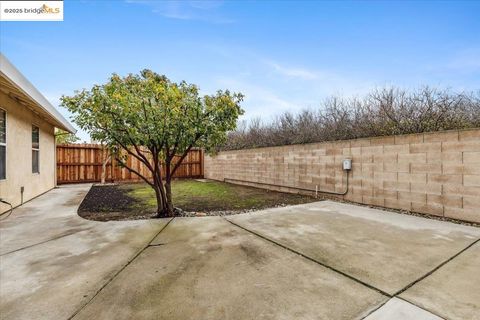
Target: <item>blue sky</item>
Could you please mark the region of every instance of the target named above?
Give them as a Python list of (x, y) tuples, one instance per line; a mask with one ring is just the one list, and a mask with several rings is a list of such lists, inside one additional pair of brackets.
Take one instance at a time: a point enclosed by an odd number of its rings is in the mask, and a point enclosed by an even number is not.
[[(392, 85), (409, 88), (427, 85), (458, 90), (480, 90), (480, 2), (469, 1), (439, 2), (376, 2), (263, 1), (259, 2), (233, 1), (218, 2), (200, 1), (185, 2), (157, 1), (68, 1), (64, 3), (64, 22), (0, 22), (1, 50), (54, 105), (59, 106), (59, 96), (72, 94), (74, 90), (105, 82), (111, 73), (125, 74), (149, 68), (176, 81), (184, 80), (199, 85), (203, 93), (211, 93), (220, 88), (243, 92), (246, 97), (243, 106), (246, 111), (245, 118), (261, 116), (267, 120), (274, 115), (287, 110), (294, 111), (318, 106), (323, 98), (333, 94), (360, 95), (376, 87)], [(88, 141), (88, 134), (80, 132), (80, 137)]]

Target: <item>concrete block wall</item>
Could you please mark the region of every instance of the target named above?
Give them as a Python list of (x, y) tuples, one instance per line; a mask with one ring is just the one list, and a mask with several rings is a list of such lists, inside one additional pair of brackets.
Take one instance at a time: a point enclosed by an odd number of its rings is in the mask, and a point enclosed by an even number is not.
[(204, 168), (206, 178), (281, 191), (313, 193), (315, 189), (340, 192), (346, 189), (346, 174), (342, 169), (342, 159), (352, 158), (352, 169), (349, 174), (349, 192), (341, 198), (354, 202), (424, 213), (480, 223), (480, 129), (452, 131), (349, 140), (330, 142), (219, 152), (216, 156), (206, 156)]

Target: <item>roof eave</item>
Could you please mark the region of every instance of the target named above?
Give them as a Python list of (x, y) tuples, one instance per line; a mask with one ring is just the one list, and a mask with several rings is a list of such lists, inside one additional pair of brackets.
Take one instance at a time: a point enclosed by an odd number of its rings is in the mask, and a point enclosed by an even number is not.
[(18, 89), (31, 99), (35, 106), (50, 114), (56, 123), (51, 123), (56, 127), (70, 133), (76, 133), (76, 130), (60, 113), (33, 85), (1, 52), (0, 54), (0, 73), (14, 85)]

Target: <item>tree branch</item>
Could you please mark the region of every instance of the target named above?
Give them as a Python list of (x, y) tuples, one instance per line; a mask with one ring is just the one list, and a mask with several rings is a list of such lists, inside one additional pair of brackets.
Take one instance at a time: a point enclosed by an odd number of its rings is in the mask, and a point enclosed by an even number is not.
[(112, 136), (113, 138), (126, 152), (134, 157), (141, 162), (153, 173), (153, 169), (150, 163), (146, 157), (144, 156), (142, 157), (133, 152), (124, 144), (118, 139), (116, 137)]
[(178, 162), (176, 162), (172, 171), (170, 175), (173, 176), (174, 174), (177, 170), (195, 143), (201, 138), (202, 134), (198, 133), (197, 133), (194, 140), (189, 146), (184, 153), (183, 153)]
[(191, 144), (186, 150), (180, 158), (178, 162), (176, 162), (172, 171), (171, 172), (170, 176), (173, 176), (174, 174), (180, 166), (182, 162), (185, 158), (193, 146), (193, 144)]
[(131, 172), (132, 172), (137, 175), (142, 179), (149, 185), (153, 187), (155, 185), (151, 182), (145, 177), (136, 170), (130, 167), (123, 161), (118, 157), (116, 157), (116, 160), (124, 167)]

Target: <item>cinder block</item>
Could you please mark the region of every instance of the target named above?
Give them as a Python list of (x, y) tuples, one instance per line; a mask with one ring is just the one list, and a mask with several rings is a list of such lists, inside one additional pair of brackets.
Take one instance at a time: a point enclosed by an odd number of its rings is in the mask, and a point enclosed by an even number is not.
[(451, 184), (445, 184), (447, 185), (443, 185), (443, 193), (445, 194), (458, 195), (463, 196), (461, 195), (468, 196), (480, 197), (480, 187), (476, 186), (468, 186)]
[(421, 143), (424, 141), (424, 137), (423, 134), (408, 134), (406, 135), (401, 135), (395, 136), (395, 144), (399, 145), (404, 144), (417, 143)]
[(383, 186), (383, 180), (381, 179), (374, 179), (373, 182), (373, 187), (376, 188), (382, 188)]
[(426, 183), (427, 181), (427, 174), (423, 173), (398, 173), (398, 181), (410, 182), (419, 183)]
[(342, 184), (337, 183), (334, 188), (334, 191), (338, 193), (341, 193), (345, 191), (346, 189), (346, 187)]
[[(480, 151), (478, 152), (464, 152), (463, 155), (463, 163), (476, 163), (480, 165)], [(480, 130), (479, 131), (480, 133)]]
[(476, 187), (480, 187), (480, 175), (464, 175), (463, 178), (463, 185), (466, 186)]
[(340, 141), (336, 141), (332, 142), (332, 145), (336, 148), (350, 148), (351, 146), (351, 140), (338, 140)]
[(360, 171), (361, 171), (361, 163), (359, 162), (355, 162), (357, 161), (352, 160), (352, 172), (355, 172), (353, 173)]
[(362, 155), (368, 155), (366, 154), (375, 155), (382, 154), (383, 152), (383, 146), (381, 145), (377, 146), (370, 146), (362, 147), (361, 149)]
[(361, 155), (361, 147), (352, 147), (351, 146), (350, 151), (351, 156), (357, 156)]
[(360, 161), (362, 164), (367, 163), (373, 163), (374, 157), (374, 155), (372, 154), (364, 155), (363, 153), (360, 157)]
[(387, 199), (397, 199), (397, 191), (390, 190), (386, 189), (378, 188), (374, 188), (373, 192), (373, 196), (376, 197)]
[(326, 155), (342, 155), (343, 153), (343, 149), (341, 148), (330, 148), (332, 149), (327, 149), (326, 151)]
[(410, 168), (410, 164), (405, 162), (401, 163), (391, 162), (384, 162), (383, 165), (383, 171), (388, 172), (396, 172), (409, 173)]
[(315, 157), (322, 156), (326, 155), (326, 150), (324, 149), (314, 148), (316, 149), (312, 150), (312, 156)]
[(384, 189), (393, 190), (400, 192), (409, 192), (410, 190), (410, 184), (409, 182), (391, 181), (383, 181), (383, 187)]
[(326, 170), (329, 172), (333, 173), (338, 169), (339, 169), (341, 168), (334, 163), (327, 163), (325, 166)]
[(355, 193), (353, 193), (349, 191), (345, 197), (345, 199), (346, 199), (353, 202), (362, 203), (362, 195)]
[(398, 192), (398, 198), (399, 200), (410, 201), (413, 203), (413, 202), (422, 203), (426, 204), (426, 195), (425, 193), (407, 192)]
[[(335, 157), (333, 156), (319, 156), (317, 160), (318, 162), (323, 163), (334, 163), (335, 161)], [(298, 159), (294, 159), (295, 163), (298, 163)]]
[(382, 137), (374, 137), (370, 139), (370, 142), (372, 146), (376, 146), (381, 145), (381, 146), (388, 145), (394, 145), (395, 143), (395, 137), (393, 136), (384, 136)]
[(349, 181), (349, 185), (353, 187), (359, 187), (359, 189), (362, 185), (362, 180), (360, 179), (350, 179)]
[(431, 183), (452, 184), (462, 184), (462, 175), (460, 174), (428, 174), (428, 182)]
[(334, 160), (336, 165), (338, 165), (341, 170), (342, 166), (343, 160), (347, 157), (343, 155), (338, 155), (340, 156), (335, 156), (335, 160)]
[(383, 150), (384, 154), (400, 154), (398, 153), (406, 154), (410, 152), (409, 149), (409, 144), (402, 144), (398, 145), (385, 145)]
[(458, 135), (459, 137), (458, 131), (442, 131), (444, 132), (439, 132), (425, 133), (424, 136), (424, 142), (439, 142), (454, 141), (458, 141)]
[(362, 187), (365, 188), (373, 188), (375, 185), (373, 177), (371, 178), (364, 178), (362, 181)]
[(373, 186), (372, 188), (368, 188), (364, 186), (363, 188), (362, 186), (361, 195), (363, 196), (372, 197), (373, 195)]
[(363, 203), (366, 204), (378, 206), (384, 206), (384, 202), (385, 203), (383, 198), (373, 197), (367, 196), (363, 196)]
[(460, 208), (456, 208), (444, 207), (444, 213), (446, 217), (474, 222), (480, 223), (480, 215), (478, 209)]
[(413, 154), (399, 154), (398, 157), (398, 163), (406, 162), (411, 163), (426, 163), (426, 153), (417, 153)]
[(325, 178), (325, 182), (327, 185), (331, 185), (334, 186), (336, 182), (335, 177), (329, 177)]
[(376, 170), (380, 169), (378, 165), (379, 164), (369, 163), (362, 163), (362, 172), (368, 171), (369, 172), (374, 172), (372, 171)]
[(442, 167), (442, 173), (445, 174), (463, 174), (464, 172), (464, 165), (462, 164), (443, 164)]
[[(318, 172), (325, 171), (326, 169), (326, 163), (322, 163), (317, 162), (313, 163), (312, 162), (312, 167)], [(287, 169), (288, 171), (288, 168)]]
[(443, 142), (442, 145), (442, 152), (476, 152), (480, 151), (480, 140), (465, 140), (467, 141), (447, 142)]
[(480, 130), (478, 129), (473, 129), (471, 130), (463, 130), (459, 131), (459, 139), (460, 141), (471, 140), (480, 140)]
[(438, 173), (438, 174), (442, 173), (442, 164), (438, 163), (411, 163), (410, 166), (411, 173)]
[(464, 196), (463, 199), (463, 206), (464, 208), (475, 209), (479, 210), (479, 216), (480, 214), (480, 197)]
[(382, 181), (385, 180), (392, 181), (396, 181), (397, 179), (397, 173), (395, 172), (387, 172), (375, 171), (374, 174), (374, 180), (378, 180)]
[(464, 164), (460, 164), (456, 165), (450, 164), (444, 164), (443, 167), (443, 173), (446, 174), (459, 174), (476, 175), (480, 175), (480, 163), (476, 164), (477, 163), (468, 163)]
[(428, 204), (412, 202), (412, 211), (420, 213), (424, 213), (433, 215), (442, 216), (443, 216), (443, 206), (433, 205), (428, 205)]
[(398, 161), (397, 160), (397, 154), (381, 154), (377, 155), (373, 155), (374, 163), (385, 162), (389, 162), (389, 163)]
[(462, 152), (440, 152), (436, 153), (428, 153), (427, 156), (427, 162), (430, 163), (461, 163), (462, 161)]
[(363, 179), (361, 180), (365, 183), (371, 181), (369, 182), (373, 182), (373, 171), (358, 171), (355, 173), (355, 177), (358, 178)]
[(442, 148), (441, 142), (431, 142), (429, 143), (428, 143), (411, 144), (409, 150), (410, 148), (410, 153), (426, 153), (424, 152), (432, 153), (441, 152)]
[(413, 192), (433, 194), (441, 195), (442, 193), (442, 185), (437, 183), (410, 183), (410, 190)]
[(411, 211), (411, 202), (409, 201), (400, 200), (396, 199), (385, 199), (385, 207), (390, 208), (399, 209), (409, 211)]
[(450, 195), (442, 194), (444, 195), (427, 194), (427, 204), (432, 205), (436, 205), (454, 207), (461, 208), (462, 206), (463, 201), (462, 200), (462, 196), (454, 195)]
[(350, 146), (351, 148), (358, 147), (370, 146), (370, 139), (366, 138), (362, 138), (360, 139), (355, 139), (350, 141)]

